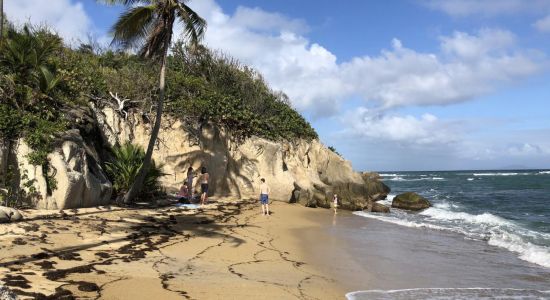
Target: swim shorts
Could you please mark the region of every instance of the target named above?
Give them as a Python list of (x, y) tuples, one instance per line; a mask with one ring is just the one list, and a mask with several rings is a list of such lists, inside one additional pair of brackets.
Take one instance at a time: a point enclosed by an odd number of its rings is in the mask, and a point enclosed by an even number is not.
[(206, 193), (207, 195), (208, 191), (208, 184), (201, 184), (201, 194), (204, 193)]
[(264, 194), (261, 194), (260, 196), (260, 200), (261, 204), (268, 204), (268, 195)]

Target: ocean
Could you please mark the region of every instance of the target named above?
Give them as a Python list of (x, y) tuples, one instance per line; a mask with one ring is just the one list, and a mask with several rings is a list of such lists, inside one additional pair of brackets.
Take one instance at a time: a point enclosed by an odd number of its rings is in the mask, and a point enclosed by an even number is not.
[[(550, 279), (548, 275), (550, 271), (550, 170), (503, 170), (488, 171), (477, 171), (386, 172), (380, 174), (384, 182), (391, 187), (392, 191), (388, 198), (379, 203), (391, 206), (392, 199), (399, 193), (410, 191), (416, 192), (429, 200), (433, 206), (420, 212), (409, 212), (392, 208), (390, 214), (355, 212), (356, 216), (382, 221), (422, 232), (440, 232), (476, 242), (462, 247), (465, 254), (483, 261), (483, 255), (495, 247), (511, 254), (524, 262), (519, 264), (514, 263), (514, 273), (536, 273), (536, 280), (518, 281), (519, 275), (506, 286), (501, 281), (484, 280), (482, 271), (478, 281), (493, 285), (504, 285), (505, 288), (495, 289), (474, 286), (460, 289), (454, 288), (432, 288), (374, 291), (361, 291), (348, 294), (348, 299), (546, 299), (550, 299)], [(499, 263), (494, 263), (496, 276), (506, 277), (507, 269), (498, 270)], [(480, 242), (486, 245), (479, 253), (473, 250)], [(505, 264), (512, 260), (503, 254), (498, 258)], [(439, 245), (437, 251), (446, 252), (444, 245)], [(468, 273), (468, 269), (464, 267), (463, 273)], [(466, 257), (461, 259), (465, 261), (471, 261)], [(540, 286), (548, 286), (541, 290)], [(543, 283), (539, 285), (532, 282)], [(471, 276), (476, 276), (473, 271)]]

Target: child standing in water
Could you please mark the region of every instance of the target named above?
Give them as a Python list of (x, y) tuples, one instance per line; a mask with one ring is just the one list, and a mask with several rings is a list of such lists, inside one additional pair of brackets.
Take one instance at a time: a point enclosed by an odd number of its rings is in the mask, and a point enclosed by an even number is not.
[(333, 205), (334, 213), (337, 214), (338, 201), (338, 197), (337, 194), (334, 194), (333, 199)]

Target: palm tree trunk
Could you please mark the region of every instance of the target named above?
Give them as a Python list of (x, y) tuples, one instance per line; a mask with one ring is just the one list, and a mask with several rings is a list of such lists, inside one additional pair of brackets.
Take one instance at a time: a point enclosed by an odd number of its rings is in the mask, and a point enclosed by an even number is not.
[(161, 119), (163, 111), (163, 105), (165, 94), (165, 78), (167, 55), (170, 42), (170, 39), (167, 39), (161, 64), (159, 86), (159, 99), (157, 104), (156, 117), (155, 123), (151, 135), (143, 164), (128, 192), (124, 195), (123, 202), (129, 205), (141, 190), (143, 183), (150, 168), (153, 150), (159, 133), (161, 123)]

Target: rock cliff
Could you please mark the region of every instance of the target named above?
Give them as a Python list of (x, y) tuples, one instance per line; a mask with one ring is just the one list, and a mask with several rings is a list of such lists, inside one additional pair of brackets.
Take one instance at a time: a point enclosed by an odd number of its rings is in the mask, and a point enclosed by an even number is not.
[[(164, 163), (163, 171), (167, 174), (160, 180), (168, 193), (176, 192), (184, 181), (186, 170), (190, 165), (195, 169), (205, 166), (211, 175), (211, 194), (220, 197), (257, 198), (260, 178), (265, 178), (272, 191), (271, 199), (298, 203), (312, 207), (329, 207), (333, 193), (339, 194), (342, 208), (354, 210), (364, 208), (369, 195), (386, 195), (390, 190), (374, 176), (353, 171), (351, 164), (317, 141), (275, 142), (255, 137), (238, 142), (224, 129), (209, 123), (200, 125), (165, 115), (153, 157), (154, 161)], [(48, 156), (51, 165), (47, 175), (41, 167), (29, 164), (26, 155), (30, 152), (28, 147), (22, 140), (14, 147), (16, 160), (20, 174), (25, 174), (25, 180), (33, 183), (33, 190), (21, 183), (29, 194), (33, 193), (33, 204), (40, 208), (59, 209), (105, 205), (111, 200), (112, 187), (102, 167), (104, 162), (110, 158), (109, 148), (118, 143), (130, 142), (146, 147), (150, 135), (151, 123), (147, 117), (138, 112), (130, 112), (126, 118), (110, 107), (97, 107), (92, 104), (89, 109), (77, 109), (66, 113), (74, 128), (60, 136), (56, 150)], [(7, 154), (4, 146), (0, 152), (0, 169), (4, 170)], [(47, 183), (56, 182), (56, 188), (52, 189)]]

